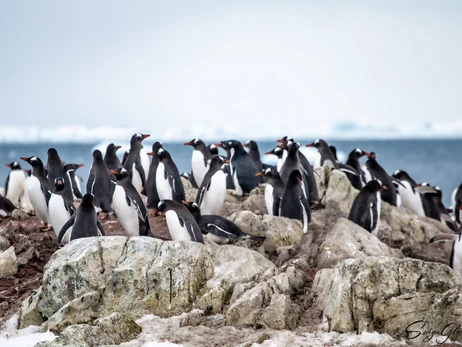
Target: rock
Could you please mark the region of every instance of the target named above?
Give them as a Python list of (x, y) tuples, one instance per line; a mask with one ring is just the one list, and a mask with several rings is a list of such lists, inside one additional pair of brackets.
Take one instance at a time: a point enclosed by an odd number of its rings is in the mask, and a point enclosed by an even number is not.
[(5, 301), (4, 301), (0, 303), (0, 318), (3, 317), (9, 308), (9, 303)]
[(0, 235), (0, 252), (2, 252), (8, 249), (11, 245), (8, 239), (4, 236)]
[(23, 301), (21, 307), (20, 312), (19, 329), (25, 328), (31, 325), (40, 326), (44, 320), (37, 307), (38, 299), (41, 294), (41, 287), (35, 292), (34, 292), (27, 298)]
[(119, 345), (124, 342), (127, 342), (136, 338), (141, 332), (141, 327), (125, 315), (120, 313), (113, 313), (106, 317), (95, 320), (92, 325), (83, 324), (79, 325), (73, 325), (68, 327), (62, 331), (60, 336), (53, 341), (49, 342), (43, 342), (36, 345), (38, 347), (78, 346), (85, 347), (108, 345)]
[(17, 273), (18, 269), (18, 265), (14, 247), (12, 246), (7, 249), (7, 250), (0, 253), (0, 278), (4, 278), (8, 277), (13, 276)]
[(18, 263), (20, 265), (25, 265), (36, 256), (36, 251), (34, 247), (29, 247), (26, 251), (22, 252), (21, 253), (17, 255)]
[(22, 229), (20, 222), (16, 221), (9, 221), (4, 229), (0, 230), (0, 237), (2, 236), (8, 240), (11, 246), (14, 246), (17, 255), (28, 250), (32, 246), (31, 242), (26, 235), (21, 234), (20, 232)]
[(243, 231), (252, 235), (261, 236), (266, 236), (265, 240), (263, 244), (264, 251), (268, 253), (275, 253), (278, 248), (283, 247), (290, 247), (285, 249), (286, 251), (291, 247), (295, 247), (300, 245), (303, 236), (302, 225), (299, 220), (276, 216), (265, 215), (259, 216), (249, 211), (238, 211), (238, 212), (230, 216), (229, 219), (239, 226)]
[(265, 192), (266, 184), (263, 184), (258, 187), (252, 190), (241, 206), (240, 211), (250, 211), (258, 215), (268, 214), (265, 202)]
[(225, 217), (227, 218), (233, 214), (234, 213), (240, 210), (242, 205), (248, 197), (244, 196), (237, 196), (234, 189), (227, 189), (224, 202), (222, 208), (220, 212), (220, 215)]
[(340, 218), (337, 222), (334, 227), (327, 235), (325, 241), (321, 244), (317, 260), (317, 268), (333, 268), (341, 261), (345, 259), (356, 258), (364, 258), (368, 256), (388, 256), (392, 257), (403, 258), (403, 254), (398, 250), (390, 248), (376, 237), (361, 227), (345, 218)]
[(182, 181), (185, 192), (185, 197), (187, 201), (195, 201), (196, 199), (198, 189), (193, 187), (190, 181), (187, 179), (183, 177), (181, 177), (181, 181)]
[(204, 245), (199, 243), (166, 241), (144, 237), (107, 236), (103, 238), (88, 238), (75, 240), (56, 252), (44, 268), (42, 294), (37, 300), (37, 307), (42, 316), (48, 319), (41, 328), (60, 331), (69, 325), (80, 323), (90, 323), (93, 319), (105, 316), (114, 312), (125, 312), (132, 318), (137, 318), (147, 314), (155, 314), (163, 317), (167, 317), (190, 311), (196, 308), (212, 314), (222, 313), (233, 293), (234, 288), (240, 283), (256, 282), (263, 281), (275, 275), (277, 270), (273, 264), (257, 252), (244, 248), (228, 245), (219, 246), (211, 242)]
[(403, 336), (405, 327), (429, 310), (434, 297), (462, 283), (462, 278), (453, 270), (443, 264), (427, 262), (415, 259), (399, 259), (387, 257), (369, 257), (361, 259), (348, 259), (343, 261), (332, 270), (319, 271), (316, 276), (312, 291), (318, 295), (316, 305), (322, 309), (323, 315), (329, 323), (329, 329), (340, 332), (357, 331), (357, 333), (376, 331), (389, 334), (397, 338)]
[(22, 221), (26, 220), (30, 218), (29, 214), (25, 211), (21, 209), (14, 209), (12, 213), (12, 219), (15, 220)]

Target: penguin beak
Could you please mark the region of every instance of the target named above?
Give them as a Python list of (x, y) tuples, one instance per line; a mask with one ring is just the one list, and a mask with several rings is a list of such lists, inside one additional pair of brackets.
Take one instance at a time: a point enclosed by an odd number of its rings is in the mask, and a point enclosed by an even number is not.
[(283, 140), (285, 139), (279, 139), (275, 142), (282, 143), (286, 142)]
[(153, 152), (147, 152), (146, 154), (150, 156), (154, 156), (156, 154)]
[(381, 188), (383, 190), (388, 190), (388, 188), (384, 185), (382, 185)]
[(26, 161), (27, 161), (27, 158), (25, 157), (20, 157), (21, 160)]
[(254, 175), (257, 176), (263, 176), (263, 173), (262, 172), (258, 172)]
[(307, 144), (306, 147), (314, 147), (314, 143), (309, 143), (311, 144)]
[(117, 171), (115, 170), (110, 170), (109, 173), (112, 174), (116, 175), (117, 173)]
[(189, 203), (185, 200), (183, 200), (181, 201), (183, 205), (188, 206), (189, 206)]
[(142, 136), (142, 140), (143, 139), (150, 137), (150, 134), (143, 134)]
[(187, 142), (183, 144), (186, 146), (190, 146), (194, 144), (191, 142)]
[(366, 155), (368, 158), (371, 154), (371, 152), (363, 152), (363, 155)]
[(119, 145), (117, 145), (116, 148), (117, 151), (119, 149), (123, 147)]
[(153, 211), (152, 209), (151, 216), (156, 217), (163, 214), (162, 213), (162, 212), (157, 209), (154, 209)]
[(84, 164), (76, 164), (76, 168), (80, 168), (84, 166)]
[(275, 154), (272, 152), (274, 151), (267, 151), (269, 152), (265, 152), (265, 155)]
[(215, 143), (214, 145), (217, 147), (221, 147), (222, 149), (223, 145), (222, 143)]
[(5, 164), (6, 167), (11, 167), (11, 164)]

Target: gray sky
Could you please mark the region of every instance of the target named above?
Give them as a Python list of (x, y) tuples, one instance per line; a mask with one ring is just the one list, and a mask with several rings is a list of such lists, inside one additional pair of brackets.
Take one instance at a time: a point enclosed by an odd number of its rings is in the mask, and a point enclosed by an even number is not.
[(0, 0), (0, 115), (3, 124), (14, 125), (25, 122), (32, 126), (79, 124), (90, 126), (147, 126), (160, 132), (176, 126), (257, 127), (263, 132), (290, 122), (300, 127), (313, 128), (338, 121), (373, 122), (386, 125), (391, 124), (440, 121), (453, 121), (460, 119), (462, 83), (462, 1), (412, 1), (203, 1), (40, 1)]

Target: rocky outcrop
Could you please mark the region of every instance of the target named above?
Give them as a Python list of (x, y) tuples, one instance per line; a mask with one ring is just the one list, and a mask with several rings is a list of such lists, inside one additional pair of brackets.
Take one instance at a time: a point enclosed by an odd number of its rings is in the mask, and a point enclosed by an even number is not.
[(0, 252), (0, 278), (4, 278), (15, 275), (17, 273), (18, 269), (18, 264), (16, 256), (14, 247), (12, 246), (6, 250), (2, 252)]
[(459, 304), (455, 307), (460, 307), (460, 298), (453, 292), (444, 293), (453, 288), (462, 284), (462, 280), (460, 276), (446, 265), (407, 258), (401, 259), (386, 257), (368, 257), (361, 259), (351, 259), (343, 261), (333, 269), (326, 269), (318, 272), (313, 285), (313, 292), (317, 297), (317, 305), (323, 310), (323, 315), (329, 324), (329, 330), (341, 332), (356, 331), (360, 333), (364, 331), (376, 331), (389, 334), (397, 338), (404, 337), (406, 327), (416, 321), (423, 319), (436, 319), (427, 322), (430, 326), (448, 324), (455, 319), (457, 323), (462, 323), (462, 319), (456, 316), (457, 308), (450, 314), (439, 316), (433, 312), (442, 312), (448, 305), (449, 299)]
[[(68, 325), (87, 323), (114, 312), (125, 312), (131, 317), (140, 317), (146, 314), (154, 314), (164, 317), (175, 315), (198, 308), (211, 313), (221, 313), (230, 300), (235, 286), (240, 283), (262, 282), (276, 274), (276, 267), (259, 253), (242, 247), (232, 246), (218, 246), (212, 243), (205, 245), (192, 242), (164, 242), (153, 238), (113, 236), (100, 238), (88, 238), (75, 240), (56, 252), (45, 267), (41, 294), (37, 299), (37, 310), (46, 319), (43, 328), (61, 332)], [(34, 305), (33, 298), (28, 306)]]

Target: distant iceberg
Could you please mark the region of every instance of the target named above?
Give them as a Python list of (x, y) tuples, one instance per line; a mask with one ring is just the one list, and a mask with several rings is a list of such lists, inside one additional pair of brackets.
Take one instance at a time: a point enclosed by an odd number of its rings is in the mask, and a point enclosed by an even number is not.
[(233, 138), (243, 141), (251, 139), (256, 140), (274, 140), (286, 135), (289, 135), (297, 139), (309, 139), (322, 138), (332, 140), (355, 139), (407, 139), (444, 138), (462, 138), (462, 119), (451, 122), (440, 122), (405, 125), (381, 125), (376, 123), (368, 124), (349, 122), (340, 122), (329, 124), (311, 124), (309, 128), (298, 126), (292, 128), (284, 125), (263, 131), (261, 129), (229, 127), (225, 129), (221, 127), (205, 126), (182, 127), (172, 128), (162, 130), (156, 129), (129, 127), (90, 127), (82, 125), (73, 125), (50, 128), (24, 127), (19, 125), (9, 126), (3, 126), (0, 135), (0, 143), (76, 143), (127, 142), (133, 134), (139, 132), (151, 134), (152, 139), (163, 141), (188, 141), (196, 137), (208, 140), (220, 140)]

